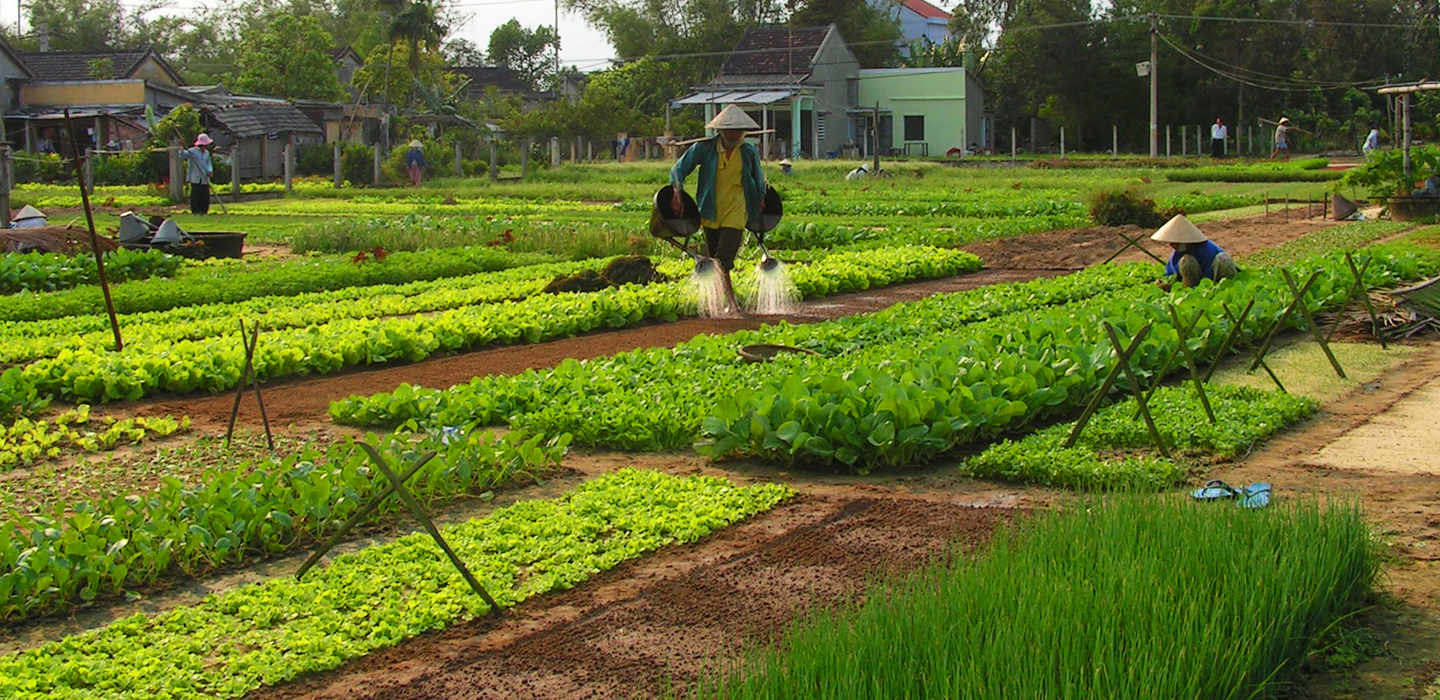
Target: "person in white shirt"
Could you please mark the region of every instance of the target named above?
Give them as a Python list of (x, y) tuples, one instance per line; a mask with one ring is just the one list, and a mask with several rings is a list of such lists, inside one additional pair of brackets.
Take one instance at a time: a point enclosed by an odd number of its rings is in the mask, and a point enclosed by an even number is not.
[(1368, 158), (1372, 152), (1378, 150), (1379, 146), (1379, 140), (1380, 134), (1377, 126), (1372, 123), (1372, 127), (1367, 136), (1362, 146), (1363, 154)]
[(1225, 148), (1225, 144), (1228, 137), (1228, 127), (1224, 125), (1222, 119), (1217, 118), (1211, 128), (1211, 156), (1214, 158), (1220, 158), (1224, 156)]

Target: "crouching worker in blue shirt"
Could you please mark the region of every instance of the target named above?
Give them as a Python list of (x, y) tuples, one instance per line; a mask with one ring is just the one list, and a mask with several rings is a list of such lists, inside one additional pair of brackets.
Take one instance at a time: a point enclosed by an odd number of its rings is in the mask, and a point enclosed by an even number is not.
[(1166, 278), (1156, 283), (1167, 291), (1172, 285), (1170, 278), (1177, 277), (1187, 287), (1195, 287), (1203, 278), (1215, 281), (1236, 276), (1238, 269), (1228, 253), (1211, 241), (1183, 215), (1177, 215), (1150, 237), (1154, 240), (1168, 244), (1174, 251), (1164, 270)]

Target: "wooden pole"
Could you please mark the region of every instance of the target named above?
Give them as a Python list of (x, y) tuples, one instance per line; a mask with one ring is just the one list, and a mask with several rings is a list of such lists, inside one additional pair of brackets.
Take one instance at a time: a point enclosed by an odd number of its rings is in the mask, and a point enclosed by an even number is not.
[(0, 228), (9, 228), (11, 209), (10, 203), (12, 156), (11, 147), (7, 144), (0, 144)]
[[(64, 111), (67, 130), (71, 137), (75, 155), (75, 169), (81, 192), (82, 203), (86, 218), (90, 241), (97, 266), (97, 275), (104, 299), (114, 338), (116, 352), (123, 350), (123, 343), (112, 297), (108, 285), (102, 253), (99, 249), (98, 241), (88, 194), (85, 188), (82, 163), (84, 159), (81, 153), (73, 122), (68, 107)], [(179, 159), (177, 154), (174, 158)]]

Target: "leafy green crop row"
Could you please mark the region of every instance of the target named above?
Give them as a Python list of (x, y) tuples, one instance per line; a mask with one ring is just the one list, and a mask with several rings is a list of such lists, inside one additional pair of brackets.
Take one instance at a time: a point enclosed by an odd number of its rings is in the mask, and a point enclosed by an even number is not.
[[(676, 448), (708, 437), (701, 449), (714, 456), (743, 454), (789, 463), (836, 465), (862, 469), (924, 461), (962, 442), (993, 437), (1070, 411), (1090, 394), (1114, 359), (1099, 322), (1112, 321), (1127, 335), (1165, 314), (1165, 302), (1210, 310), (1195, 342), (1202, 358), (1214, 353), (1227, 326), (1217, 320), (1221, 301), (1239, 309), (1252, 293), (1260, 298), (1243, 334), (1250, 338), (1263, 331), (1263, 314), (1274, 315), (1283, 301), (1277, 272), (1255, 271), (1232, 283), (1167, 294), (1153, 287), (1154, 267), (1140, 264), (1099, 268), (1063, 278), (987, 288), (900, 305), (880, 313), (798, 327), (782, 325), (720, 337), (699, 338), (671, 349), (644, 350), (507, 377), (483, 377), (442, 392), (402, 387), (398, 392), (335, 402), (330, 414), (341, 423), (388, 424), (413, 419), (435, 425), (508, 424), (529, 431), (572, 433), (578, 444), (623, 449)], [(1437, 266), (1437, 256), (1406, 248), (1374, 253), (1370, 282), (1414, 277)], [(747, 365), (734, 355), (738, 346), (759, 341), (814, 349), (820, 356), (788, 356), (767, 364)], [(1158, 325), (1134, 360), (1146, 377), (1154, 373), (1177, 340), (1167, 323)], [(1344, 264), (1334, 256), (1294, 268), (1327, 270), (1310, 297), (1312, 305), (1332, 299), (1348, 280), (1337, 272)]]
[[(49, 291), (67, 289), (84, 284), (93, 284), (99, 280), (94, 254), (29, 253), (0, 255), (0, 294), (11, 294), (24, 291)], [(155, 251), (136, 251), (121, 249), (103, 255), (108, 282), (117, 283), (154, 277), (170, 277), (180, 267), (182, 258)]]
[[(1181, 482), (1187, 475), (1184, 465), (1149, 453), (1154, 441), (1141, 418), (1136, 417), (1136, 405), (1131, 399), (1100, 409), (1086, 426), (1075, 447), (1063, 447), (1074, 422), (1058, 424), (1017, 440), (1002, 440), (964, 463), (962, 471), (974, 476), (1083, 489), (1159, 489)], [(1206, 391), (1218, 421), (1210, 425), (1191, 384), (1187, 383), (1159, 388), (1149, 399), (1149, 407), (1166, 445), (1178, 453), (1229, 458), (1287, 426), (1314, 413), (1315, 401), (1282, 393), (1222, 385), (1208, 385)], [(1136, 450), (1148, 450), (1142, 454), (1131, 454)]]
[(19, 419), (9, 426), (0, 425), (0, 471), (28, 466), (44, 460), (59, 458), (65, 448), (94, 452), (113, 449), (123, 442), (135, 444), (149, 438), (168, 436), (188, 428), (191, 422), (188, 417), (177, 419), (166, 417), (137, 417), (118, 419), (107, 417), (101, 420), (97, 430), (90, 430), (90, 406), (81, 405), (47, 420)]
[[(189, 485), (167, 476), (154, 491), (86, 503), (58, 505), (50, 515), (18, 517), (0, 526), (0, 603), (0, 619), (16, 619), (63, 610), (103, 595), (116, 594), (178, 574), (187, 575), (284, 551), (325, 536), (375, 494), (382, 481), (357, 444), (347, 442), (258, 463), (209, 469)], [(430, 502), (490, 488), (521, 474), (542, 470), (557, 462), (569, 445), (566, 435), (542, 444), (540, 438), (513, 433), (500, 437), (476, 431), (425, 438), (416, 444), (401, 434), (380, 438), (381, 452), (411, 454), (431, 448), (440, 454), (408, 482), (419, 499)], [(370, 520), (398, 509), (398, 501), (391, 498)]]
[(1226, 165), (1167, 171), (1164, 177), (1173, 182), (1318, 182), (1341, 179), (1344, 172), (1324, 169), (1328, 161), (1321, 159), (1305, 159), (1280, 163), (1253, 163)]
[(1364, 603), (1379, 573), (1379, 550), (1358, 506), (1345, 504), (1278, 506), (1261, 512), (1157, 497), (1114, 498), (1043, 514), (1000, 532), (976, 561), (960, 553), (909, 577), (878, 582), (859, 604), (821, 612), (789, 629), (778, 649), (759, 650), (749, 663), (732, 670), (718, 668), (695, 696), (733, 700), (749, 698), (1261, 698), (1287, 695), (1313, 642)]
[[(1149, 283), (1154, 277), (1153, 266), (1131, 264), (1094, 268), (1060, 278), (991, 286), (897, 305), (884, 311), (800, 326), (783, 324), (721, 336), (702, 336), (672, 348), (646, 349), (509, 376), (480, 377), (444, 391), (403, 386), (393, 392), (336, 401), (330, 413), (338, 422), (365, 425), (395, 425), (411, 420), (434, 425), (492, 424), (507, 421), (539, 431), (573, 433), (578, 444), (626, 449), (659, 449), (689, 446), (698, 437), (702, 420), (715, 404), (734, 392), (783, 378), (809, 362), (829, 362), (877, 346), (901, 349), (956, 332), (973, 322), (1010, 313), (1029, 314), (1039, 309)], [(747, 365), (736, 355), (736, 348), (749, 343), (779, 343), (811, 349), (828, 359), (795, 356), (769, 363)]]
[[(602, 259), (578, 263), (545, 263), (476, 274), (400, 284), (380, 284), (287, 296), (257, 297), (238, 302), (192, 305), (157, 311), (120, 315), (119, 319), (127, 344), (157, 344), (205, 338), (236, 332), (239, 319), (261, 320), (266, 331), (311, 326), (342, 319), (372, 319), (448, 310), (478, 304), (517, 300), (538, 294), (556, 275), (569, 275), (584, 269), (600, 269), (607, 261)], [(56, 355), (63, 350), (84, 350), (102, 352), (114, 346), (107, 318), (101, 314), (24, 322), (0, 322), (0, 363), (21, 363)]]
[[(917, 464), (963, 444), (990, 439), (1079, 408), (1097, 388), (1116, 361), (1102, 324), (1111, 323), (1124, 338), (1134, 337), (1147, 323), (1155, 325), (1131, 359), (1131, 366), (1148, 382), (1179, 345), (1178, 332), (1169, 322), (1168, 305), (1174, 303), (1188, 317), (1204, 312), (1190, 339), (1191, 352), (1202, 362), (1212, 359), (1232, 326), (1221, 313), (1223, 304), (1237, 310), (1253, 299), (1255, 309), (1237, 336), (1239, 342), (1257, 339), (1288, 302), (1279, 270), (1260, 269), (1243, 272), (1236, 280), (1168, 293), (1148, 285), (1056, 308), (1001, 317), (967, 327), (945, 337), (921, 339), (903, 346), (880, 346), (828, 360), (798, 360), (785, 376), (753, 387), (737, 388), (716, 404), (704, 422), (700, 453), (714, 457), (751, 456), (784, 463), (850, 468), (860, 471)], [(1321, 273), (1306, 301), (1313, 310), (1330, 308), (1347, 292), (1351, 274), (1337, 254), (1296, 264), (1292, 269), (1306, 279), (1313, 270)], [(1437, 267), (1437, 257), (1412, 249), (1366, 252), (1374, 261), (1366, 281), (1371, 284), (1412, 278)], [(1291, 327), (1298, 325), (1297, 314), (1289, 319)]]
[[(200, 603), (149, 617), (139, 615), (0, 660), (0, 695), (139, 698), (205, 696), (233, 697), (307, 673), (335, 667), (348, 660), (488, 611), (486, 605), (469, 588), (427, 535), (417, 534), (340, 557), (298, 581), (288, 576), (214, 595)], [(448, 542), (501, 607), (508, 607), (537, 594), (571, 587), (622, 562), (674, 542), (692, 542), (720, 528), (775, 506), (793, 493), (780, 484), (739, 487), (716, 477), (673, 477), (654, 472), (624, 469), (585, 483), (560, 499), (517, 503), (480, 519), (441, 529)]]
[[(175, 280), (136, 281), (116, 286), (112, 291), (118, 313), (132, 313), (170, 309), (180, 306), (241, 301), (255, 297), (292, 295), (350, 287), (438, 279), (552, 261), (552, 256), (509, 252), (486, 246), (393, 254), (378, 262), (354, 263), (339, 257), (247, 265), (191, 268)], [(104, 314), (104, 303), (99, 288), (88, 287), (59, 292), (12, 294), (0, 302), (0, 321), (29, 321), (84, 314)]]
[[(255, 355), (255, 371), (261, 379), (331, 373), (346, 367), (403, 360), (415, 363), (438, 352), (457, 351), (495, 343), (508, 344), (575, 335), (603, 327), (620, 328), (649, 319), (672, 320), (695, 313), (695, 301), (687, 282), (613, 288), (587, 294), (542, 295), (511, 304), (488, 304), (461, 308), (431, 316), (379, 319), (346, 319), (264, 335)], [(133, 341), (121, 353), (71, 348), (23, 367), (24, 377), (46, 394), (93, 401), (136, 399), (158, 392), (218, 392), (232, 387), (239, 381), (244, 358), (237, 331), (183, 343)], [(974, 255), (952, 250), (910, 247), (878, 251), (837, 253), (807, 265), (793, 265), (793, 279), (803, 296), (814, 297), (978, 269), (981, 263)], [(742, 288), (752, 271), (744, 271), (736, 285)]]

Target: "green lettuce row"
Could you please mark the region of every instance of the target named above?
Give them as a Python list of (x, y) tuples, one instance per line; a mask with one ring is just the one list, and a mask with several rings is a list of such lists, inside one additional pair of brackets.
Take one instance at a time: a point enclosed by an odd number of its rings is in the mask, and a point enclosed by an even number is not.
[[(22, 516), (0, 525), (0, 619), (11, 620), (67, 610), (103, 595), (114, 595), (170, 577), (193, 576), (218, 567), (242, 563), (319, 541), (373, 496), (382, 480), (354, 441), (253, 464), (219, 467), (205, 471), (190, 486), (168, 476), (151, 492), (84, 503), (58, 504), (49, 516)], [(474, 431), (427, 437), (416, 443), (404, 435), (368, 436), (383, 454), (411, 455), (434, 449), (440, 454), (407, 483), (420, 500), (431, 503), (449, 500), (460, 494), (483, 491), (521, 475), (543, 470), (559, 462), (570, 441), (565, 435), (542, 443), (542, 437), (513, 433), (500, 437)], [(399, 500), (391, 498), (367, 519), (370, 523), (399, 509)]]
[[(925, 216), (1006, 217), (1084, 216), (1086, 208), (1075, 189), (1029, 189), (1017, 191), (1008, 187), (979, 189), (950, 187), (922, 189), (909, 194), (903, 185), (892, 189), (890, 181), (872, 181), (864, 189), (883, 189), (883, 196), (858, 190), (829, 189), (818, 195), (793, 189), (783, 192), (785, 213), (789, 216)], [(649, 211), (652, 203), (647, 199), (630, 199), (618, 203), (615, 208), (622, 211)]]
[[(75, 255), (52, 253), (8, 254), (0, 256), (0, 294), (11, 294), (26, 291), (49, 291), (67, 289), (83, 284), (95, 284), (99, 279), (94, 255), (87, 252)], [(170, 277), (181, 265), (181, 258), (156, 251), (136, 251), (122, 249), (103, 254), (107, 278), (112, 283), (116, 283), (153, 277)]]
[[(971, 476), (1082, 489), (1159, 489), (1182, 482), (1187, 476), (1187, 466), (1151, 453), (1155, 445), (1132, 399), (1101, 408), (1091, 419), (1074, 447), (1063, 447), (1075, 423), (1060, 423), (1017, 440), (1003, 440), (964, 462), (960, 470)], [(1210, 457), (1229, 458), (1318, 410), (1313, 400), (1284, 393), (1223, 385), (1207, 385), (1206, 390), (1218, 423), (1210, 424), (1189, 381), (1179, 385), (1161, 387), (1149, 398), (1148, 405), (1164, 442), (1180, 457)]]
[(0, 425), (0, 472), (60, 458), (65, 453), (109, 451), (123, 444), (137, 444), (148, 438), (164, 437), (189, 428), (190, 418), (152, 417), (139, 416), (120, 419), (109, 417), (92, 422), (89, 405), (82, 405), (45, 420), (18, 419), (8, 426)]
[[(1131, 338), (1147, 324), (1155, 324), (1130, 361), (1142, 381), (1150, 382), (1180, 341), (1166, 310), (1172, 302), (1188, 317), (1203, 309), (1206, 313), (1191, 337), (1191, 349), (1200, 362), (1212, 360), (1230, 326), (1221, 313), (1222, 303), (1237, 311), (1254, 299), (1255, 308), (1237, 335), (1239, 342), (1257, 339), (1287, 303), (1285, 287), (1278, 270), (1253, 270), (1217, 286), (1208, 282), (1170, 294), (1149, 285), (1053, 309), (992, 319), (947, 338), (926, 339), (911, 346), (880, 346), (835, 359), (800, 363), (782, 378), (754, 387), (742, 387), (720, 399), (703, 424), (699, 452), (710, 457), (747, 456), (783, 463), (845, 468), (861, 472), (923, 463), (960, 445), (988, 440), (1080, 408), (1116, 362), (1102, 324), (1111, 323), (1123, 338)], [(1313, 311), (1332, 307), (1347, 292), (1351, 277), (1342, 258), (1335, 254), (1294, 266), (1302, 281), (1314, 270), (1322, 272), (1306, 300)], [(1372, 285), (1394, 281), (1407, 269), (1417, 278), (1423, 260), (1434, 270), (1437, 255), (1413, 250), (1366, 253), (1376, 260), (1366, 281)], [(1298, 313), (1289, 320), (1289, 327), (1299, 327)]]
[[(265, 334), (256, 351), (255, 370), (260, 379), (331, 373), (347, 367), (396, 361), (418, 362), (438, 352), (452, 352), (496, 343), (511, 344), (574, 335), (605, 327), (618, 328), (653, 319), (672, 321), (696, 312), (689, 280), (672, 283), (614, 288), (593, 293), (535, 296), (515, 303), (472, 306), (428, 316), (379, 319), (346, 319)], [(136, 399), (158, 392), (217, 392), (233, 387), (239, 380), (244, 358), (237, 331), (196, 341), (128, 343), (122, 353), (71, 348), (23, 367), (23, 377), (48, 395), (94, 401)], [(839, 253), (805, 266), (793, 266), (793, 279), (803, 296), (814, 297), (979, 269), (979, 258), (961, 251), (913, 247), (892, 250)], [(744, 270), (738, 285), (754, 272)]]
[(1097, 267), (1063, 277), (991, 286), (899, 304), (883, 311), (799, 326), (783, 324), (721, 336), (702, 336), (672, 348), (646, 349), (509, 376), (486, 376), (443, 391), (402, 386), (393, 392), (342, 400), (331, 404), (331, 416), (339, 422), (362, 425), (396, 425), (409, 420), (433, 425), (510, 424), (533, 426), (535, 430), (573, 433), (578, 444), (621, 449), (663, 449), (689, 446), (698, 438), (701, 421), (715, 404), (734, 391), (783, 378), (798, 365), (826, 360), (796, 356), (761, 364), (744, 364), (735, 349), (749, 343), (778, 343), (806, 348), (825, 356), (843, 356), (874, 345), (903, 348), (954, 333), (971, 323), (1014, 312), (1023, 312), (1092, 297), (1107, 292), (1148, 284), (1154, 280), (1154, 266), (1137, 263)]
[[(311, 672), (320, 671), (426, 632), (485, 614), (489, 610), (426, 534), (416, 534), (340, 557), (298, 581), (288, 576), (210, 596), (200, 603), (152, 616), (136, 615), (107, 626), (0, 659), (0, 696), (145, 698), (198, 695), (232, 697)], [(675, 542), (693, 542), (718, 529), (774, 507), (794, 493), (777, 484), (739, 487), (716, 477), (675, 477), (629, 468), (589, 481), (559, 499), (520, 502), (480, 519), (441, 529), (444, 537), (500, 606), (507, 607), (544, 592), (569, 588), (617, 564)]]
[[(372, 319), (449, 310), (473, 305), (522, 299), (539, 293), (554, 277), (604, 267), (605, 259), (573, 263), (545, 263), (471, 275), (395, 285), (371, 285), (293, 296), (261, 297), (233, 303), (187, 306), (161, 311), (120, 315), (119, 320), (127, 344), (152, 345), (212, 337), (236, 332), (240, 319), (262, 321), (265, 332), (316, 325), (340, 319)], [(104, 352), (113, 346), (113, 337), (105, 315), (69, 317), (30, 322), (0, 323), (0, 363), (22, 363), (53, 356), (66, 349)]]
[(948, 220), (944, 225), (936, 225), (932, 222), (917, 224), (888, 224), (883, 227), (859, 226), (826, 222), (783, 222), (765, 238), (766, 246), (774, 250), (794, 250), (823, 247), (874, 248), (905, 244), (917, 244), (953, 247), (980, 240), (999, 238), (1085, 225), (1089, 218), (1082, 212), (1063, 215), (1004, 217)]
[[(424, 251), (395, 253), (380, 261), (357, 263), (341, 257), (310, 259), (214, 268), (199, 266), (172, 280), (144, 280), (120, 285), (111, 290), (117, 312), (125, 314), (170, 309), (183, 306), (241, 301), (256, 297), (283, 296), (377, 284), (392, 284), (451, 277), (554, 261), (552, 256), (530, 253), (515, 253), (492, 247), (466, 247)], [(0, 300), (0, 321), (32, 321), (106, 312), (100, 289), (86, 287), (60, 292), (14, 294)]]

